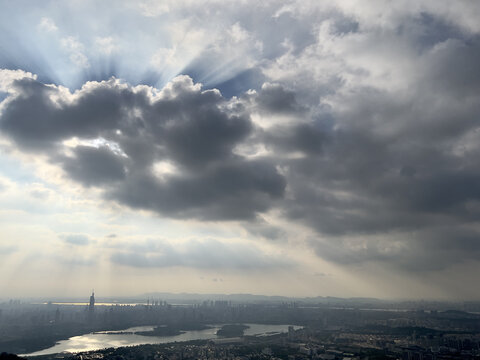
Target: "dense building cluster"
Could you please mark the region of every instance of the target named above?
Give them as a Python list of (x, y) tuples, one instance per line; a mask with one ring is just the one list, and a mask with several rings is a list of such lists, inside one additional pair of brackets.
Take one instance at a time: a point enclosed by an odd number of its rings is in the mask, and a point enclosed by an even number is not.
[[(23, 354), (47, 348), (62, 339), (98, 331), (117, 333), (121, 330), (144, 325), (155, 326), (153, 333), (146, 331), (135, 334), (167, 337), (186, 331), (202, 330), (213, 324), (224, 324), (216, 337), (198, 341), (117, 348), (72, 354), (48, 355), (47, 359), (89, 360), (93, 359), (119, 360), (140, 359), (147, 360), (180, 359), (256, 359), (277, 358), (281, 359), (370, 360), (379, 358), (417, 360), (480, 359), (480, 314), (470, 311), (472, 304), (461, 310), (449, 310), (430, 304), (419, 310), (410, 304), (383, 304), (383, 308), (376, 308), (377, 304), (358, 303), (356, 307), (337, 302), (310, 304), (303, 302), (268, 302), (246, 303), (218, 300), (174, 305), (162, 300), (149, 300), (142, 304), (117, 305), (96, 302), (92, 295), (90, 302), (83, 305), (51, 303), (23, 303), (16, 301), (0, 303), (0, 352)], [(290, 324), (287, 332), (245, 336), (243, 324)]]
[(450, 335), (439, 337), (430, 337), (430, 345), (425, 343), (426, 337), (406, 336), (394, 336), (340, 332), (314, 331), (306, 328), (285, 334), (263, 337), (250, 337), (226, 339), (222, 342), (210, 341), (200, 341), (185, 343), (176, 343), (161, 345), (148, 345), (101, 350), (72, 355), (54, 355), (51, 359), (78, 360), (189, 360), (197, 359), (206, 360), (246, 360), (279, 359), (291, 360), (308, 359), (333, 360), (363, 360), (382, 359), (425, 360), (480, 359), (480, 336)]

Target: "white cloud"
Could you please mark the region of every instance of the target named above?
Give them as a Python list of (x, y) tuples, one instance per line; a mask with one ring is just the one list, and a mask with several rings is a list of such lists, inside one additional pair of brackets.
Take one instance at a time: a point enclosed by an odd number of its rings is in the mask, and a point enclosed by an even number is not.
[(14, 81), (26, 78), (33, 79), (33, 80), (37, 79), (37, 75), (19, 69), (15, 70), (5, 69), (0, 69), (0, 92), (12, 92), (15, 90), (11, 87)]
[(118, 46), (115, 41), (112, 37), (97, 37), (96, 36), (95, 41), (96, 50), (100, 53), (108, 55), (112, 54), (112, 53), (118, 49)]
[(81, 68), (89, 68), (90, 64), (87, 57), (84, 53), (85, 49), (83, 44), (76, 38), (71, 36), (67, 36), (69, 37), (62, 38), (60, 43), (63, 48), (69, 53), (69, 58), (72, 63), (77, 66)]
[(52, 19), (47, 17), (43, 17), (40, 22), (38, 26), (39, 29), (46, 32), (55, 32), (59, 29), (58, 28)]

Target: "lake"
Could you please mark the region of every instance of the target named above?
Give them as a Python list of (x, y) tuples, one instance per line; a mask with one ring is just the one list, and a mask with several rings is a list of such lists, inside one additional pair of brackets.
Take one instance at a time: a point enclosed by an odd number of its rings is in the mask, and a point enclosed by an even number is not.
[[(218, 338), (215, 333), (221, 328), (222, 324), (215, 324), (209, 329), (194, 331), (187, 331), (183, 334), (172, 336), (145, 336), (133, 334), (126, 334), (110, 332), (107, 333), (103, 332), (91, 333), (73, 337), (66, 340), (62, 340), (52, 347), (32, 353), (19, 355), (22, 356), (31, 356), (46, 355), (64, 352), (82, 352), (114, 347), (131, 346), (147, 344), (157, 344), (173, 342), (182, 342), (194, 340), (205, 340)], [(245, 331), (244, 335), (268, 335), (271, 333), (280, 333), (288, 331), (288, 325), (245, 324), (249, 326)], [(154, 326), (140, 326), (118, 331), (119, 332), (130, 332), (147, 331), (152, 330)], [(302, 328), (298, 326), (294, 326), (295, 330)]]

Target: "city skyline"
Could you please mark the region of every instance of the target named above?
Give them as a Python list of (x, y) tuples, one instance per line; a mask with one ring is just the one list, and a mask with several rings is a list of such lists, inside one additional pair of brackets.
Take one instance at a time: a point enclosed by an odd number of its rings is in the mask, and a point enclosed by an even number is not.
[(1, 297), (85, 296), (94, 287), (105, 297), (148, 293), (251, 294), (296, 297), (332, 296), (346, 298), (480, 300), (480, 289), (475, 285), (480, 266), (480, 121), (480, 4), (468, 1), (425, 0), (325, 1), (155, 1), (119, 1), (114, 5), (96, 1), (0, 1), (0, 281)]

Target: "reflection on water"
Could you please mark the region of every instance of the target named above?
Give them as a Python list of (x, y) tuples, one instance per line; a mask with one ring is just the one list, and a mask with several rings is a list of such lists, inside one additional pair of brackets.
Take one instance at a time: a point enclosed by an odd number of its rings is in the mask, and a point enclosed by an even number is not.
[[(98, 332), (73, 337), (59, 342), (54, 346), (50, 348), (21, 356), (32, 356), (53, 354), (63, 352), (77, 352), (97, 350), (105, 348), (151, 344), (158, 344), (172, 342), (181, 342), (195, 340), (204, 340), (217, 338), (216, 333), (219, 328), (220, 330), (221, 325), (214, 325), (209, 329), (194, 331), (187, 331), (183, 334), (172, 336), (144, 336), (133, 334), (133, 332), (153, 330), (153, 326), (146, 326), (132, 327), (118, 332), (129, 332), (128, 334), (124, 333)], [(274, 325), (252, 324), (245, 324), (249, 326), (245, 331), (245, 335), (270, 335), (274, 333), (288, 332), (288, 325)], [(301, 328), (295, 325), (295, 329)]]

